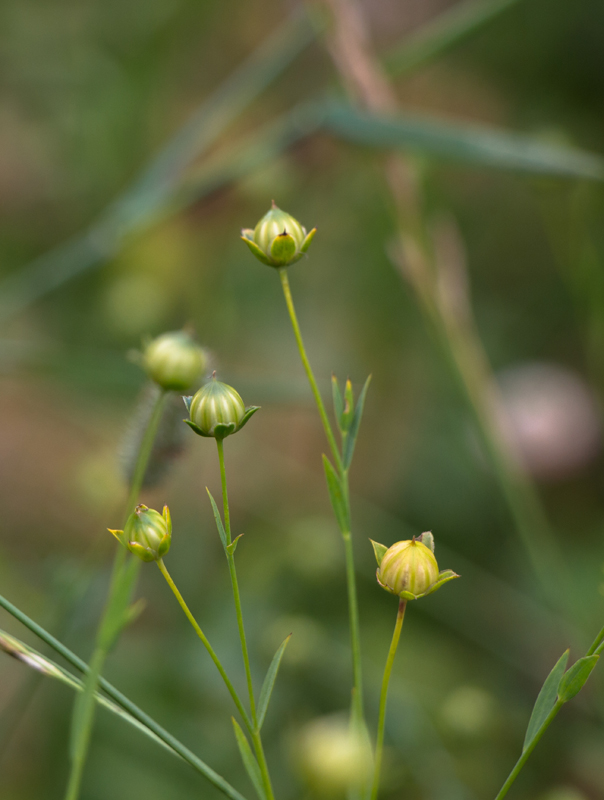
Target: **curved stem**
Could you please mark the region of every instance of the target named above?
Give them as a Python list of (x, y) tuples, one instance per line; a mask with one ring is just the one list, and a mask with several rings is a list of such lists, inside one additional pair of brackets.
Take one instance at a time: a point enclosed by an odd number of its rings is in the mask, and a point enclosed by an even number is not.
[(387, 697), (390, 677), (398, 645), (403, 624), (406, 606), (406, 601), (401, 599), (399, 604), (395, 627), (385, 667), (382, 684), (380, 698), (379, 714), (376, 743), (374, 775), (371, 793), (371, 800), (376, 800), (378, 794), (383, 751), (384, 732)]
[(340, 454), (315, 378), (306, 353), (293, 302), (286, 268), (280, 268), (279, 273), (287, 307), (302, 362), (315, 399), (316, 404), (320, 415), (328, 442), (339, 471), (341, 472), (343, 467)]
[[(71, 730), (71, 741), (72, 763), (65, 796), (65, 800), (78, 800), (82, 778), (91, 737), (96, 703), (95, 696), (101, 671), (115, 636), (108, 634), (108, 629), (113, 629), (113, 621), (121, 611), (116, 607), (120, 600), (122, 581), (131, 579), (127, 576), (126, 548), (118, 546), (115, 554), (108, 596), (102, 618), (98, 629), (95, 648), (90, 663), (90, 670), (85, 679), (83, 693), (76, 698)], [(168, 393), (159, 389), (138, 453), (127, 502), (125, 520), (132, 513), (140, 493)], [(134, 570), (138, 570), (139, 565), (138, 560)]]
[(227, 544), (226, 553), (234, 598), (239, 635), (247, 682), (253, 730), (250, 731), (268, 800), (273, 800), (274, 796), (257, 721), (256, 709), (250, 663), (242, 611), (240, 594), (235, 564), (234, 555), (228, 548), (232, 541), (226, 474), (223, 443), (223, 439), (216, 439), (220, 468), (221, 481), (224, 515), (224, 522)]
[(239, 698), (236, 691), (233, 686), (217, 655), (193, 615), (170, 575), (162, 559), (156, 561), (160, 571), (166, 580), (181, 607), (198, 636), (204, 645), (221, 676), (248, 730), (251, 734), (252, 728), (248, 715)]
[(494, 800), (502, 800), (507, 794), (512, 785), (537, 744), (561, 708), (564, 703), (558, 700), (552, 709), (550, 713), (533, 739), (530, 744), (522, 754), (503, 786)]

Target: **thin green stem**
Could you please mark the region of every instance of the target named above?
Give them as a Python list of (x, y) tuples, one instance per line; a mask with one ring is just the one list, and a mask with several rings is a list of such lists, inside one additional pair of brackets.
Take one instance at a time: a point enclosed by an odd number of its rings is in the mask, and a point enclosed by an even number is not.
[(239, 698), (239, 697), (217, 655), (189, 608), (169, 573), (162, 559), (158, 559), (157, 564), (159, 569), (172, 591), (190, 623), (205, 647), (221, 676), (248, 730), (251, 734), (252, 728), (248, 715)]
[(400, 637), (404, 619), (406, 606), (406, 601), (401, 599), (399, 603), (395, 627), (385, 667), (381, 689), (378, 724), (376, 742), (374, 774), (371, 795), (371, 800), (376, 800), (378, 795), (383, 752), (384, 733), (387, 697), (389, 684), (392, 669)]
[[(350, 520), (350, 508), (348, 478), (348, 471), (344, 467), (314, 375), (307, 356), (296, 314), (286, 268), (280, 268), (279, 272), (285, 299), (301, 360), (309, 381), (323, 425), (327, 439), (339, 472), (347, 509), (347, 519)], [(353, 702), (359, 721), (364, 719), (359, 616), (352, 539), (350, 530), (341, 530), (344, 542), (350, 625), (353, 669)]]
[[(95, 649), (91, 658), (89, 671), (84, 682), (84, 690), (75, 701), (71, 732), (71, 768), (64, 800), (78, 800), (81, 783), (91, 737), (96, 706), (95, 696), (101, 671), (115, 636), (108, 634), (108, 630), (113, 627), (113, 621), (121, 610), (117, 608), (122, 580), (127, 580), (126, 549), (120, 546), (116, 550), (108, 596), (102, 618), (97, 633)], [(133, 510), (142, 486), (160, 421), (168, 393), (160, 389), (157, 395), (137, 456), (126, 509), (126, 520)]]
[(257, 721), (256, 706), (255, 702), (249, 655), (244, 625), (240, 594), (235, 564), (234, 555), (228, 548), (232, 541), (231, 527), (223, 443), (223, 439), (216, 439), (220, 468), (221, 481), (224, 515), (224, 522), (227, 544), (226, 552), (236, 612), (237, 622), (247, 683), (253, 729), (250, 731), (268, 800), (273, 800), (274, 795)]
[(342, 462), (338, 446), (335, 438), (311, 367), (305, 349), (292, 297), (286, 268), (280, 268), (279, 273), (287, 307), (300, 355), (322, 422), (327, 439), (339, 472), (342, 472)]
[(540, 740), (545, 732), (564, 704), (562, 701), (558, 700), (536, 735), (529, 745), (518, 760), (512, 771), (494, 800), (502, 800), (507, 794), (512, 785), (537, 744)]
[[(235, 604), (238, 627), (245, 670), (250, 703), (251, 715), (254, 726), (256, 726), (256, 712), (254, 695), (249, 656), (244, 626), (238, 582), (233, 554), (227, 550), (227, 557)], [(219, 458), (224, 512), (225, 530), (227, 540), (227, 546), (231, 544), (232, 539), (225, 465), (224, 458), (223, 440), (217, 438), (216, 442)]]

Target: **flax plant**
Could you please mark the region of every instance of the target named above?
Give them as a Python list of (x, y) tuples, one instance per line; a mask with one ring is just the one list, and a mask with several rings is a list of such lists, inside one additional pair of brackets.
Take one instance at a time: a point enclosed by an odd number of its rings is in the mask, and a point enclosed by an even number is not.
[(322, 455), (328, 489), (334, 512), (344, 542), (352, 657), (353, 687), (352, 704), (354, 720), (364, 728), (364, 714), (360, 630), (351, 523), (349, 487), (349, 473), (370, 379), (366, 381), (355, 404), (351, 381), (346, 382), (343, 396), (335, 374), (332, 378), (334, 412), (340, 435), (340, 446), (337, 442), (307, 354), (296, 313), (288, 277), (287, 268), (301, 259), (306, 253), (316, 233), (316, 227), (308, 232), (296, 219), (276, 206), (273, 200), (272, 207), (253, 229), (242, 229), (242, 238), (251, 251), (261, 262), (277, 269), (298, 350), (319, 414), (335, 467), (327, 456)]
[[(115, 555), (108, 597), (98, 631), (95, 645), (82, 693), (78, 695), (73, 712), (70, 739), (71, 768), (64, 800), (78, 800), (93, 726), (96, 693), (100, 675), (109, 652), (123, 628), (137, 616), (140, 606), (130, 606), (130, 600), (140, 564), (137, 558), (127, 558), (126, 549), (118, 547)], [(142, 362), (150, 378), (157, 385), (156, 398), (136, 455), (126, 507), (126, 521), (130, 519), (142, 487), (163, 411), (171, 390), (181, 390), (192, 385), (201, 377), (206, 365), (206, 353), (184, 332), (174, 332), (149, 343), (142, 357)]]

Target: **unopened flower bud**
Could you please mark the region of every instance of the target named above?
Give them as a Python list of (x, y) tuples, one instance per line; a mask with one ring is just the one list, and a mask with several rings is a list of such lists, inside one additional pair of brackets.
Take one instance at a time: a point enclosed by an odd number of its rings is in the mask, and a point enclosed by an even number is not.
[(113, 535), (133, 553), (147, 562), (160, 560), (168, 551), (170, 547), (172, 530), (170, 514), (167, 505), (163, 509), (163, 514), (139, 504), (128, 519), (124, 530), (109, 530)]
[(273, 201), (272, 207), (258, 223), (255, 229), (242, 229), (242, 238), (256, 257), (265, 264), (278, 268), (288, 266), (299, 260), (306, 252), (316, 232), (316, 227), (307, 234), (306, 229), (292, 216), (278, 208)]
[(207, 361), (206, 353), (193, 339), (186, 331), (164, 333), (149, 343), (143, 354), (143, 366), (149, 377), (157, 384), (165, 390), (182, 391), (191, 387), (200, 379), (206, 369)]
[(378, 583), (389, 592), (405, 600), (418, 599), (435, 591), (448, 581), (460, 576), (450, 570), (440, 572), (434, 553), (434, 539), (431, 533), (427, 532), (419, 537), (398, 542), (388, 548), (376, 542), (372, 542), (378, 564), (377, 575)]
[(253, 407), (246, 408), (238, 392), (233, 388), (213, 378), (206, 384), (192, 397), (183, 398), (189, 412), (190, 418), (184, 421), (200, 436), (222, 439), (242, 428), (259, 407)]

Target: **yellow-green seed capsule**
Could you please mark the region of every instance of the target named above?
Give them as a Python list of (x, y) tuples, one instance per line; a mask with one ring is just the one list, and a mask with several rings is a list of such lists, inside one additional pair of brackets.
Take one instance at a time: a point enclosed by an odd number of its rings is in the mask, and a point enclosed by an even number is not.
[(428, 532), (419, 537), (398, 542), (388, 548), (376, 542), (372, 542), (378, 563), (377, 578), (379, 584), (389, 592), (405, 600), (417, 599), (435, 591), (448, 581), (460, 576), (450, 570), (440, 571), (433, 551), (434, 541), (432, 534)]
[(167, 553), (170, 547), (172, 530), (170, 514), (168, 507), (164, 505), (163, 514), (140, 504), (130, 516), (123, 531), (110, 529), (111, 533), (125, 546), (133, 553), (146, 562), (159, 560)]
[(245, 241), (251, 251), (259, 260), (268, 265), (278, 268), (288, 266), (299, 260), (306, 252), (316, 232), (316, 227), (307, 234), (306, 229), (292, 216), (278, 208), (273, 201), (272, 207), (258, 223), (254, 229), (243, 229), (241, 238)]
[(206, 353), (193, 339), (186, 331), (177, 331), (163, 334), (152, 341), (145, 349), (143, 356), (143, 366), (149, 377), (156, 383), (165, 390), (182, 391), (191, 387), (202, 377), (207, 365)]
[(240, 396), (236, 390), (226, 384), (216, 380), (214, 375), (212, 380), (205, 385), (192, 397), (184, 398), (190, 417), (186, 422), (199, 435), (221, 439), (241, 429), (259, 407), (246, 408)]

